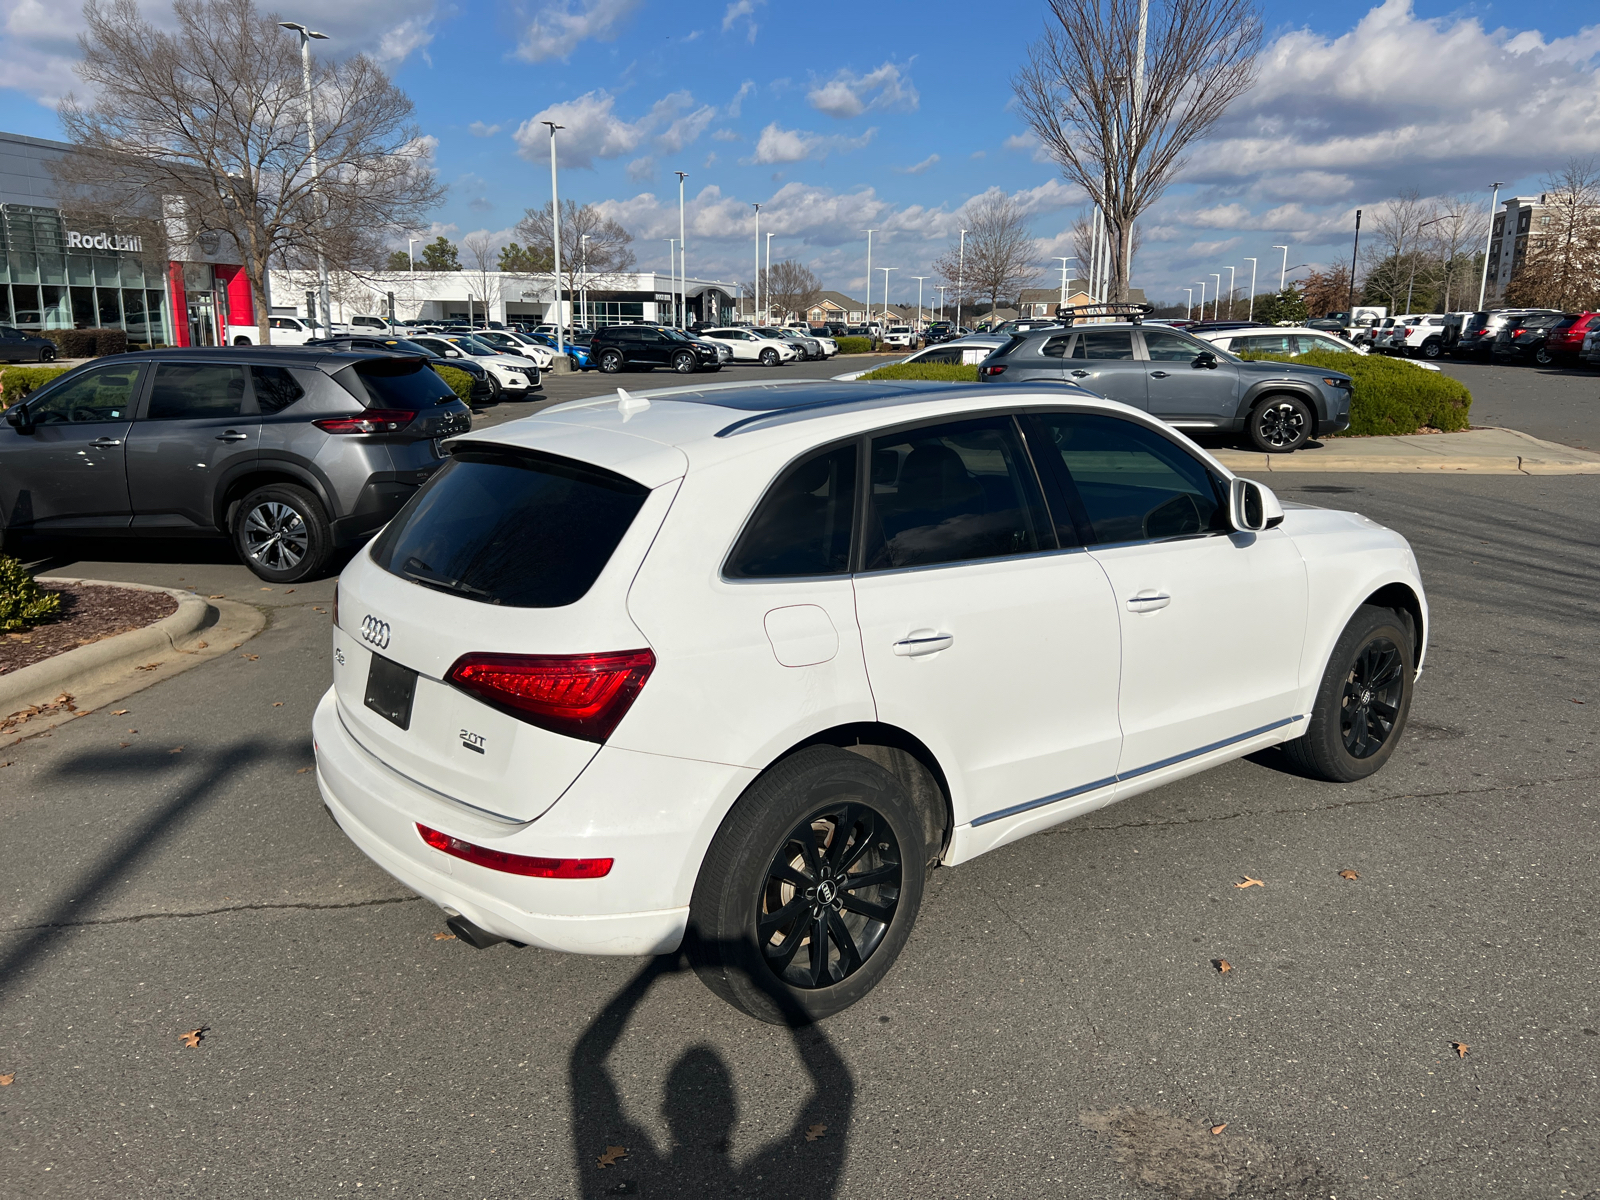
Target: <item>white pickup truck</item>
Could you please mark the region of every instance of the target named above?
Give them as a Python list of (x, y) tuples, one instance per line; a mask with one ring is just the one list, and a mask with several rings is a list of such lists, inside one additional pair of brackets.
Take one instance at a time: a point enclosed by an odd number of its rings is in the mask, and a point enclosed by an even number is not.
[[(309, 321), (293, 316), (269, 316), (271, 345), (288, 346), (302, 345), (320, 334)], [(233, 325), (229, 324), (227, 340), (229, 344), (237, 346), (259, 344), (259, 328), (255, 325)]]

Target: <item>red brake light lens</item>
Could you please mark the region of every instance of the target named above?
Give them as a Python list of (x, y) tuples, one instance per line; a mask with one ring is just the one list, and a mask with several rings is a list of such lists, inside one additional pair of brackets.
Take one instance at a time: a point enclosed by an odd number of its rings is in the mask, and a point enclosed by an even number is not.
[(623, 652), (575, 655), (467, 654), (458, 659), (446, 676), (449, 682), (512, 716), (557, 733), (603, 744), (625, 715), (652, 671), (656, 661), (650, 649)]
[(531, 877), (561, 879), (597, 879), (608, 875), (615, 861), (611, 858), (579, 859), (561, 859), (519, 855), (475, 845), (417, 823), (416, 827), (423, 840), (434, 849), (479, 866), (511, 874)]
[(332, 434), (365, 434), (397, 431), (406, 427), (415, 419), (416, 414), (408, 410), (369, 409), (358, 415), (320, 419), (313, 422), (318, 428)]
[(980, 373), (985, 377), (995, 377), (1001, 375), (1006, 369), (1006, 365), (1002, 364), (984, 366), (980, 367)]

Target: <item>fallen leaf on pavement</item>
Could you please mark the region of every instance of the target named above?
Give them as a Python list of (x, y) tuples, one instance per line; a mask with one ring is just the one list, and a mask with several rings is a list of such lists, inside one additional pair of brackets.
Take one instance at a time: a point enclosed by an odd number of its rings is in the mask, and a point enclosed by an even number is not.
[(209, 595), (208, 598), (216, 599), (219, 598), (225, 598), (224, 594), (219, 593)]
[(197, 1047), (203, 1039), (203, 1035), (207, 1032), (208, 1027), (201, 1027), (185, 1033), (179, 1038), (185, 1045), (191, 1048)]
[(1359, 878), (1359, 873), (1352, 869), (1344, 869), (1338, 872), (1339, 877), (1348, 880), (1354, 880)]
[(455, 940), (457, 936), (453, 933), (447, 932), (439, 932), (434, 935), (434, 940)]
[(1237, 888), (1247, 888), (1253, 886), (1264, 887), (1263, 881), (1246, 876), (1243, 882), (1233, 884)]
[(246, 653), (242, 653), (239, 657), (252, 661), (258, 661), (260, 656), (256, 654)]
[(119, 742), (119, 748), (128, 748), (132, 744), (127, 742)]
[(1582, 705), (1586, 702), (1572, 697), (1571, 702), (1573, 703)]
[(170, 750), (169, 749), (169, 754), (177, 754), (182, 752), (186, 748), (181, 745)]
[(284, 702), (274, 702), (272, 706), (277, 707), (282, 707)]
[(1231, 964), (1225, 959), (1213, 960), (1213, 964), (1219, 973), (1225, 974), (1232, 970)]
[(112, 715), (124, 715), (130, 711), (126, 709), (119, 710), (112, 710)]
[(285, 594), (291, 594), (297, 589), (291, 588), (286, 590)]
[(808, 1127), (805, 1135), (808, 1142), (813, 1142), (822, 1139), (825, 1133), (827, 1128), (825, 1124), (813, 1124)]
[(625, 1147), (615, 1146), (608, 1146), (598, 1158), (597, 1165), (602, 1169), (615, 1165), (620, 1159), (626, 1157), (628, 1153)]
[(1211, 1127), (1210, 1131), (1212, 1135), (1219, 1135), (1227, 1128), (1228, 1124), (1225, 1122)]
[(313, 768), (308, 766), (297, 769), (296, 773), (306, 773), (312, 770)]
[(324, 608), (313, 606), (313, 610), (317, 612), (323, 612), (327, 611)]
[(274, 590), (269, 587), (264, 587), (260, 588), (261, 591), (270, 592)]
[(1450, 1043), (1452, 1047), (1457, 1053), (1459, 1058), (1466, 1058), (1470, 1045), (1459, 1041), (1454, 1041)]
[(159, 661), (146, 664), (136, 667), (137, 670), (142, 671), (151, 671), (157, 669), (160, 665)]
[(0, 1076), (0, 1086), (8, 1086), (12, 1084), (14, 1080), (14, 1074), (5, 1074)]

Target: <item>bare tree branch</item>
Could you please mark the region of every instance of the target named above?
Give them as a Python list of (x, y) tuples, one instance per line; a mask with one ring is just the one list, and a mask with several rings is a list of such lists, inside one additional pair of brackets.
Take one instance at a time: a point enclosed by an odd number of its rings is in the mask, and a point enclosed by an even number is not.
[(1038, 277), (1038, 266), (1033, 260), (1033, 245), (1024, 212), (1012, 198), (1000, 193), (990, 193), (968, 204), (962, 218), (968, 226), (963, 260), (959, 240), (952, 242), (933, 265), (936, 274), (964, 292), (962, 304), (970, 304), (974, 298), (988, 298), (991, 311), (998, 306), (1001, 298), (1012, 300)]
[[(560, 291), (573, 298), (580, 289), (605, 290), (616, 286), (619, 276), (633, 268), (636, 259), (631, 248), (632, 236), (617, 222), (605, 217), (592, 205), (578, 206), (573, 200), (562, 201), (560, 221), (562, 277)], [(541, 209), (528, 209), (515, 228), (516, 236), (528, 243), (528, 251), (547, 261), (553, 257), (552, 206), (548, 203)], [(562, 297), (556, 297), (558, 307)]]
[(795, 260), (785, 260), (774, 264), (766, 274), (763, 297), (771, 296), (771, 308), (777, 312), (780, 322), (793, 316), (800, 317), (820, 298), (822, 290), (821, 280), (810, 268)]

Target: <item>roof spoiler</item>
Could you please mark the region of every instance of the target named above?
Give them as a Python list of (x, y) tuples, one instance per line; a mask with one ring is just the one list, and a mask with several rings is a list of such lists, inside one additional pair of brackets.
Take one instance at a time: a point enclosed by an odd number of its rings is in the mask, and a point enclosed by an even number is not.
[(1069, 305), (1057, 305), (1054, 315), (1070, 328), (1077, 318), (1104, 317), (1117, 317), (1126, 318), (1136, 325), (1141, 324), (1143, 319), (1154, 313), (1154, 306), (1147, 303), (1108, 303)]

